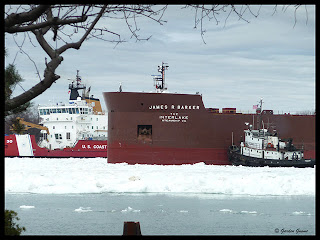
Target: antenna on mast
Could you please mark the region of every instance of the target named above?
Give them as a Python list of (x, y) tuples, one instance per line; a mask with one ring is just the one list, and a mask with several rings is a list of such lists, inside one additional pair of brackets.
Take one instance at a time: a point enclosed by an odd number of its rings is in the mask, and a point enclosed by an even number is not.
[(259, 102), (260, 104), (256, 110), (256, 113), (260, 115), (257, 116), (257, 128), (260, 130), (262, 126), (262, 105), (263, 101), (262, 101), (263, 99), (261, 98)]
[(167, 70), (169, 66), (168, 67), (167, 63), (162, 62), (162, 65), (160, 66), (158, 66), (158, 72), (162, 73), (160, 74), (162, 75), (152, 75), (150, 76), (154, 76), (154, 84), (157, 92), (164, 92), (162, 91), (167, 90), (167, 87), (165, 85), (165, 70)]

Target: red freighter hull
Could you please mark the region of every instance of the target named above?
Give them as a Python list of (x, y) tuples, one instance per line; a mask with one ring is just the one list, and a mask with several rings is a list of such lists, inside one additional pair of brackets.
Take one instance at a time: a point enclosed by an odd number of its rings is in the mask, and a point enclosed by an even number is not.
[(10, 135), (5, 137), (5, 156), (8, 157), (57, 157), (61, 158), (78, 157), (89, 157), (87, 158), (96, 157), (107, 157), (107, 141), (93, 140), (79, 140), (76, 145), (72, 148), (68, 148), (51, 150), (44, 148), (38, 146), (35, 140), (35, 136), (31, 135)]
[[(105, 92), (103, 94), (108, 110), (108, 163), (115, 163), (126, 162), (130, 164), (191, 164), (201, 162), (209, 164), (228, 165), (227, 149), (232, 143), (237, 144), (243, 139), (243, 131), (246, 127), (245, 122), (251, 123), (258, 120), (255, 114), (224, 113), (215, 113), (205, 108), (200, 95), (156, 93)], [(288, 114), (276, 115), (269, 113), (262, 115), (262, 122), (275, 125), (280, 138), (293, 138), (296, 146), (303, 145), (305, 158), (315, 158), (315, 115), (292, 115)]]

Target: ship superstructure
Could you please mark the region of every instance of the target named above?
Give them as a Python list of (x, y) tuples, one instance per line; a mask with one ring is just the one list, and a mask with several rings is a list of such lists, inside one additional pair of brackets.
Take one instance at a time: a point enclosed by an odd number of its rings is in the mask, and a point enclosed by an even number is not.
[[(40, 119), (40, 124), (48, 128), (50, 132), (49, 136), (46, 131), (42, 130), (41, 133), (42, 134), (39, 146), (47, 148), (51, 150), (56, 149), (62, 149), (66, 147), (73, 148), (78, 140), (107, 140), (107, 116), (101, 109), (100, 100), (89, 96), (89, 91), (85, 92), (86, 88), (85, 84), (80, 84), (81, 78), (77, 73), (76, 83), (72, 82), (69, 86), (70, 91), (70, 96), (69, 103), (67, 104), (58, 103), (54, 105), (40, 106), (38, 108)], [(84, 89), (82, 97), (77, 94), (80, 89)]]

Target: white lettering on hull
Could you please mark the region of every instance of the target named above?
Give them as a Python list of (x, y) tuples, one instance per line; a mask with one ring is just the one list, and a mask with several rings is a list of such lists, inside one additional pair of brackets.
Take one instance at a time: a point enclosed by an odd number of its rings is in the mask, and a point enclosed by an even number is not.
[(170, 108), (172, 110), (199, 110), (200, 108), (200, 106), (198, 105), (177, 105), (171, 104), (173, 105), (169, 106), (166, 104), (161, 104), (157, 105), (151, 105), (149, 106), (149, 110), (166, 110)]
[(189, 117), (188, 115), (181, 115), (181, 116), (177, 113), (170, 113), (170, 115), (160, 115), (159, 118), (162, 122), (188, 122), (186, 121), (190, 118)]
[(93, 148), (94, 149), (99, 149), (103, 150), (107, 149), (107, 145), (92, 145), (94, 146), (88, 145), (82, 145), (82, 149), (89, 149)]

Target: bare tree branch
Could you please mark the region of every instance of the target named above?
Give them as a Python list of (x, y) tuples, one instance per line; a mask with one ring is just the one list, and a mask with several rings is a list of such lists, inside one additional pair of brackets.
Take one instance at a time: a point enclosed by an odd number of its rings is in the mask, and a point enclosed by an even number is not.
[(53, 82), (54, 82), (61, 77), (57, 75), (56, 76), (54, 72), (63, 60), (64, 59), (60, 56), (56, 58), (53, 58), (47, 66), (45, 70), (44, 77), (44, 79), (33, 87), (27, 91), (18, 96), (6, 101), (5, 106), (5, 110), (6, 112), (16, 108), (25, 103), (30, 101), (42, 93), (51, 86)]
[(21, 52), (25, 54), (29, 59), (31, 61), (32, 61), (36, 69), (37, 74), (40, 80), (41, 80), (41, 79), (38, 69), (34, 60), (32, 60), (32, 59), (29, 55), (29, 54), (24, 51), (22, 47), (23, 46), (23, 42), (20, 46), (16, 41), (15, 38), (13, 38), (16, 44), (19, 48)]
[(39, 6), (35, 8), (30, 11), (17, 14), (15, 13), (10, 14), (5, 20), (5, 32), (8, 32), (12, 26), (19, 24), (20, 24), (31, 21), (38, 18), (39, 17), (48, 9), (50, 8), (50, 5), (39, 5)]
[(45, 27), (55, 25), (53, 26), (64, 25), (68, 25), (72, 23), (77, 23), (86, 21), (87, 17), (88, 16), (83, 16), (78, 18), (72, 19), (68, 19), (62, 20), (57, 18), (53, 18), (45, 22), (41, 22), (41, 23), (24, 26), (21, 27), (13, 26), (9, 28), (6, 28), (6, 32), (9, 33), (23, 32), (30, 31), (37, 29), (43, 28)]
[(55, 52), (47, 42), (44, 37), (42, 33), (41, 29), (39, 30), (34, 30), (32, 31), (36, 37), (36, 38), (38, 41), (38, 42), (42, 48), (50, 57), (52, 60), (55, 56)]
[(89, 28), (78, 42), (74, 43), (67, 44), (63, 46), (56, 50), (57, 53), (60, 54), (64, 52), (65, 51), (70, 48), (79, 49), (83, 42), (85, 40), (92, 30), (103, 14), (106, 8), (106, 6), (104, 6), (100, 11), (100, 12), (92, 23), (90, 27)]

